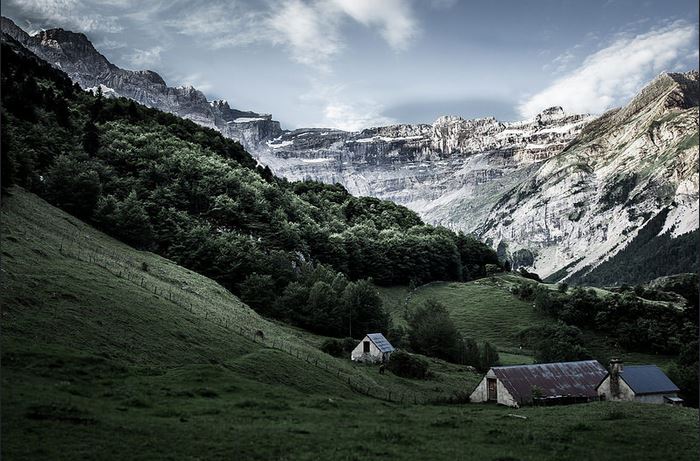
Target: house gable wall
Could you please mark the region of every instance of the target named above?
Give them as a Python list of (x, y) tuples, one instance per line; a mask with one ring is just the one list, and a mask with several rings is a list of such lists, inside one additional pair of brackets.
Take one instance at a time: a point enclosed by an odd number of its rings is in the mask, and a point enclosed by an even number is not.
[(621, 377), (619, 381), (620, 385), (620, 397), (613, 398), (612, 393), (610, 387), (610, 375), (608, 375), (601, 383), (598, 387), (598, 396), (604, 396), (606, 400), (621, 400), (630, 401), (635, 400), (635, 393), (629, 386)]
[[(365, 336), (351, 353), (351, 360), (355, 361), (368, 362), (381, 362), (383, 354), (377, 347), (369, 338), (370, 337)], [(370, 345), (370, 350), (368, 354), (363, 352), (364, 348), (364, 341), (368, 341)]]
[[(474, 390), (470, 396), (470, 402), (488, 402), (488, 390), (487, 379), (497, 379), (493, 371), (489, 370)], [(508, 406), (517, 407), (518, 405), (516, 401), (500, 380), (497, 380), (497, 403)]]

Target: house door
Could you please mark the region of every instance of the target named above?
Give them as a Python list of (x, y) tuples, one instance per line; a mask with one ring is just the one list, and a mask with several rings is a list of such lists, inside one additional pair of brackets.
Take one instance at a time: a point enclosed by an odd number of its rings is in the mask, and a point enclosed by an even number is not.
[(497, 380), (492, 378), (487, 378), (488, 400), (491, 401), (497, 401)]
[(363, 353), (368, 354), (370, 351), (370, 342), (368, 341), (364, 341), (363, 346)]

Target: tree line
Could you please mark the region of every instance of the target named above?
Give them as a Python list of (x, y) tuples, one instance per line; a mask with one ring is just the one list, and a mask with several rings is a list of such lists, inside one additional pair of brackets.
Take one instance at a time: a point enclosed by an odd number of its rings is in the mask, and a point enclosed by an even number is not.
[(65, 75), (9, 41), (2, 44), (2, 190), (16, 184), (136, 248), (152, 251), (214, 279), (262, 313), (329, 335), (362, 335), (368, 328), (386, 332), (390, 323), (371, 284), (421, 284), (436, 280), (468, 280), (486, 274), (486, 266), (499, 264), (494, 251), (471, 236), (424, 224), (414, 212), (393, 203), (366, 197), (353, 197), (340, 185), (329, 185), (310, 181), (290, 182), (274, 176), (267, 167), (260, 166), (239, 144), (210, 129), (123, 98), (108, 98), (82, 90)]

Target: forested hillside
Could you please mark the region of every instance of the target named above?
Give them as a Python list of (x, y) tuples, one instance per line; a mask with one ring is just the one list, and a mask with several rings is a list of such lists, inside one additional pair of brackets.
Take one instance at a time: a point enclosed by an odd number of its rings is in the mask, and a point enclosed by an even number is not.
[(155, 252), (218, 281), (261, 312), (326, 334), (345, 335), (351, 325), (387, 331), (388, 317), (362, 279), (370, 278), (377, 284), (423, 283), (435, 280), (466, 280), (485, 274), (487, 264), (498, 264), (495, 253), (477, 240), (442, 228), (424, 225), (414, 212), (390, 202), (351, 196), (343, 187), (310, 182), (291, 183), (274, 177), (267, 168), (261, 168), (239, 144), (221, 136), (218, 132), (122, 98), (110, 99), (84, 92), (65, 75), (31, 54), (6, 36), (2, 46), (2, 182), (4, 188), (16, 183), (134, 247)]

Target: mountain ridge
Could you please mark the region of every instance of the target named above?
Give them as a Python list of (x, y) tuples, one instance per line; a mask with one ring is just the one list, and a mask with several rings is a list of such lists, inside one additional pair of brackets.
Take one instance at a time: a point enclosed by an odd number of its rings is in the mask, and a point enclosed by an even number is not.
[[(57, 53), (54, 43), (76, 36), (77, 45), (67, 47), (98, 54), (103, 67), (110, 69), (102, 75), (82, 76), (79, 61), (71, 78), (90, 89), (104, 84), (103, 93), (110, 90), (220, 131), (225, 136), (239, 141), (258, 161), (289, 180), (312, 179), (331, 184), (339, 183), (354, 195), (367, 195), (394, 201), (419, 213), (426, 222), (468, 232), (487, 240), (514, 267), (526, 267), (547, 276), (593, 269), (618, 252), (664, 207), (670, 207), (663, 232), (691, 231), (699, 226), (692, 212), (697, 209), (697, 185), (692, 182), (693, 149), (681, 148), (678, 155), (666, 151), (674, 146), (697, 145), (697, 128), (686, 113), (674, 122), (679, 112), (695, 110), (698, 104), (697, 71), (661, 73), (627, 104), (596, 117), (583, 114), (565, 114), (561, 107), (550, 107), (528, 121), (502, 122), (492, 117), (473, 119), (443, 115), (430, 124), (399, 124), (368, 128), (355, 132), (323, 128), (282, 129), (271, 115), (232, 109), (226, 100), (207, 101), (204, 94), (192, 87), (168, 88), (162, 78), (153, 71), (127, 71), (104, 62), (85, 35), (54, 29), (31, 37), (3, 16), (3, 30), (17, 35), (48, 62)], [(572, 190), (597, 183), (604, 192), (586, 195), (585, 199), (561, 203), (555, 214), (571, 222), (587, 222), (592, 213), (606, 213), (617, 206), (614, 218), (625, 230), (609, 240), (607, 232), (566, 225), (562, 219), (549, 223), (553, 211), (544, 205), (545, 213), (530, 209), (542, 224), (535, 225), (530, 217), (514, 211), (528, 209), (527, 200), (547, 188), (575, 177), (584, 185), (568, 183)], [(647, 159), (640, 177), (622, 173), (614, 158), (624, 156), (631, 165), (639, 155)], [(616, 199), (619, 194), (638, 196), (645, 206), (621, 203), (611, 206), (600, 203)], [(600, 247), (593, 262), (588, 258), (591, 245)], [(56, 61), (63, 70), (73, 64), (63, 54), (65, 62)], [(604, 246), (593, 245), (591, 239), (607, 242)], [(576, 244), (577, 239), (590, 240), (587, 245)], [(561, 227), (575, 234), (562, 235)], [(597, 222), (603, 228), (608, 229), (607, 222)], [(626, 152), (628, 143), (638, 143)]]

